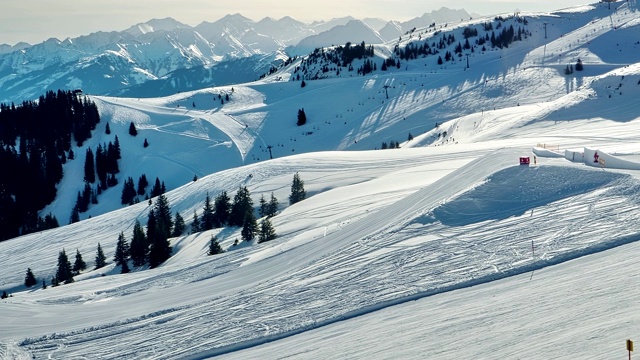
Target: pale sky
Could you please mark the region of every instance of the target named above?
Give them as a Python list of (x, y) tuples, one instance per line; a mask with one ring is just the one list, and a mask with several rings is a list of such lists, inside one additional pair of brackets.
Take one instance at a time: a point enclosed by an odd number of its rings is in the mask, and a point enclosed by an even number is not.
[(349, 15), (357, 18), (378, 17), (383, 19), (404, 21), (444, 7), (455, 9), (464, 9), (468, 12), (485, 15), (512, 12), (516, 9), (524, 11), (549, 11), (594, 2), (594, 0), (541, 0), (533, 1), (487, 0), (482, 1), (470, 0), (449, 1), (439, 0), (358, 0), (347, 1), (341, 0), (223, 0), (219, 1), (199, 0), (37, 0), (3, 0), (0, 15), (0, 44), (13, 44), (23, 41), (33, 44), (41, 42), (52, 37), (62, 40), (68, 37), (76, 37), (98, 31), (122, 31), (133, 25), (157, 18), (171, 17), (180, 22), (194, 26), (204, 21), (213, 22), (228, 14), (238, 13), (256, 21), (268, 16), (278, 19), (288, 15), (300, 21), (326, 20)]

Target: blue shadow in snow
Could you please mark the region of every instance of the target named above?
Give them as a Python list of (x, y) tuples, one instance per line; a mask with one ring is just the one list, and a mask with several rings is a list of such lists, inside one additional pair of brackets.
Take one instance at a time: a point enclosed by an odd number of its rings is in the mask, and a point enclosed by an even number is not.
[(500, 220), (515, 216), (521, 216), (529, 210), (538, 207), (544, 206), (568, 197), (592, 191), (627, 175), (613, 173), (600, 170), (589, 170), (572, 167), (546, 166), (535, 167), (523, 166), (514, 166), (495, 173), (488, 178), (486, 182), (466, 192), (433, 210), (433, 219), (449, 226), (463, 226), (489, 220)]

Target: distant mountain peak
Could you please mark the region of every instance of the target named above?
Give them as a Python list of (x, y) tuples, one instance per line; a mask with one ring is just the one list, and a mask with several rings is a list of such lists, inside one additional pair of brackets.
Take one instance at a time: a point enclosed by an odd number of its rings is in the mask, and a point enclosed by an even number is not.
[(140, 23), (135, 25), (124, 31), (125, 32), (135, 36), (143, 35), (149, 33), (160, 31), (173, 31), (179, 29), (190, 29), (191, 27), (176, 20), (172, 18), (168, 17), (161, 19), (152, 19), (144, 23)]

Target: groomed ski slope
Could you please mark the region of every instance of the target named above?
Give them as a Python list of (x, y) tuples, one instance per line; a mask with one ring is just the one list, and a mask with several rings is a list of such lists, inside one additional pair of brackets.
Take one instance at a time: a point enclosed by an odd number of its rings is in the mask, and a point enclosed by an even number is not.
[[(149, 358), (204, 357), (324, 325), (389, 306), (530, 271), (637, 240), (638, 226), (637, 180), (629, 175), (590, 169), (558, 159), (537, 167), (520, 167), (512, 160), (527, 150), (509, 149), (472, 157), (469, 164), (416, 191), (395, 194), (393, 201), (368, 209), (363, 206), (348, 219), (332, 217), (344, 204), (327, 195), (340, 189), (325, 192), (288, 209), (273, 219), (282, 238), (270, 243), (232, 251), (217, 257), (205, 257), (208, 234), (194, 235), (174, 242), (179, 253), (163, 267), (131, 274), (82, 279), (70, 286), (20, 293), (3, 305), (6, 328), (1, 335), (21, 340), (16, 344), (38, 356), (70, 358), (93, 352), (98, 358)], [(382, 189), (395, 177), (394, 173), (349, 188), (353, 198), (357, 192), (360, 205), (366, 205), (369, 196), (384, 196), (385, 192), (361, 193), (375, 183)], [(447, 154), (433, 154), (411, 170), (428, 179), (429, 172), (450, 165)], [(309, 206), (327, 218), (302, 220)], [(537, 256), (531, 255), (531, 240), (535, 244)], [(362, 171), (339, 173), (346, 178)], [(341, 163), (346, 171), (345, 161), (333, 161), (333, 167)], [(55, 332), (51, 334), (49, 322), (55, 322)], [(481, 209), (470, 207), (469, 203), (482, 205)], [(417, 149), (405, 152), (416, 153), (426, 151)], [(190, 254), (191, 260), (179, 259)], [(589, 181), (574, 181), (586, 177)]]
[[(27, 267), (48, 280), (54, 273), (58, 253), (63, 247), (72, 258), (78, 248), (91, 268), (98, 241), (111, 261), (120, 231), (129, 238), (136, 218), (144, 224), (150, 207), (146, 202), (101, 214), (107, 208), (118, 209), (119, 188), (111, 190), (82, 222), (0, 243), (1, 287), (14, 295), (0, 303), (0, 358), (39, 358), (162, 359), (185, 358), (379, 358), (610, 358), (624, 355), (624, 340), (637, 336), (638, 273), (633, 264), (640, 237), (640, 174), (639, 117), (640, 69), (637, 64), (592, 66), (574, 89), (555, 68), (506, 72), (486, 83), (484, 75), (469, 83), (463, 72), (453, 72), (422, 89), (419, 71), (371, 78), (312, 81), (309, 91), (294, 96), (293, 84), (266, 83), (239, 85), (233, 91), (246, 99), (228, 108), (202, 107), (220, 88), (160, 99), (95, 98), (115, 132), (124, 130), (134, 120), (141, 131), (137, 138), (120, 137), (124, 154), (134, 154), (145, 136), (151, 140), (148, 156), (168, 159), (179, 167), (202, 171), (211, 166), (237, 165), (190, 182), (193, 172), (180, 172), (167, 196), (173, 212), (179, 211), (189, 223), (195, 209), (200, 213), (206, 196), (247, 186), (255, 202), (273, 193), (281, 201), (280, 213), (271, 220), (280, 238), (268, 243), (231, 245), (241, 236), (236, 228), (219, 229), (172, 239), (175, 254), (158, 269), (140, 269), (122, 276), (113, 264), (77, 275), (75, 283), (54, 288), (26, 290), (21, 284)], [(337, 90), (342, 96), (331, 123), (321, 123), (308, 142), (297, 129), (273, 127), (303, 104), (310, 114), (328, 106), (322, 100)], [(329, 143), (339, 149), (364, 150), (392, 138), (401, 139), (416, 128), (421, 130), (399, 150), (311, 152), (264, 161), (264, 150), (254, 144), (269, 144), (280, 130), (288, 153), (311, 151)], [(591, 161), (573, 162), (536, 148), (536, 165), (518, 166), (518, 157), (531, 155), (538, 142), (589, 156), (595, 150), (607, 155), (618, 168), (589, 166)], [(565, 12), (575, 19), (564, 27), (603, 26), (590, 19), (604, 11), (602, 6)], [(309, 198), (292, 206), (286, 204), (294, 172), (303, 178)], [(192, 156), (175, 157), (174, 149), (190, 150), (194, 143), (213, 160), (197, 170)], [(621, 5), (614, 21), (628, 27), (634, 20), (635, 2)], [(412, 84), (381, 103), (381, 86), (389, 81)], [(227, 252), (218, 256), (206, 256), (210, 236), (217, 235)], [(140, 162), (133, 167), (158, 172), (168, 163)], [(630, 27), (620, 39), (630, 41), (637, 27)], [(71, 164), (64, 170), (80, 175), (80, 166)], [(532, 79), (540, 91), (532, 93), (526, 87)], [(351, 131), (335, 130), (337, 118)], [(503, 67), (487, 65), (487, 74)], [(187, 137), (198, 141), (178, 145)], [(449, 120), (434, 128), (437, 119)], [(105, 141), (101, 134), (92, 143)], [(621, 55), (619, 60), (638, 61)]]

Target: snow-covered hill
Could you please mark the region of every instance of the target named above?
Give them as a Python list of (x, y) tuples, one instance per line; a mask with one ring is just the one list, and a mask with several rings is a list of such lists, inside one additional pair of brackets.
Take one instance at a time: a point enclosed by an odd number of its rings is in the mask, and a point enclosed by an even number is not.
[[(191, 223), (194, 211), (201, 213), (205, 197), (247, 186), (254, 200), (274, 194), (280, 201), (279, 213), (271, 220), (279, 237), (265, 244), (233, 243), (241, 237), (239, 228), (226, 228), (172, 238), (173, 256), (162, 266), (121, 275), (111, 261), (120, 231), (129, 239), (136, 219), (145, 222), (150, 206), (145, 202), (123, 208), (119, 203), (120, 187), (112, 188), (75, 224), (0, 242), (0, 288), (14, 295), (0, 302), (0, 357), (11, 358), (238, 358), (518, 358), (608, 358), (624, 349), (624, 341), (638, 335), (638, 273), (633, 264), (640, 237), (640, 110), (639, 9), (636, 1), (581, 6), (549, 14), (520, 14), (522, 18), (472, 19), (456, 24), (418, 28), (391, 44), (376, 45), (374, 57), (354, 60), (354, 69), (373, 58), (379, 68), (364, 76), (333, 69), (321, 80), (296, 81), (294, 76), (304, 61), (310, 71), (328, 64), (300, 58), (262, 80), (185, 92), (155, 99), (90, 96), (99, 106), (103, 122), (77, 154), (119, 135), (123, 159), (119, 179), (146, 174), (166, 181), (171, 208)], [(110, 259), (107, 267), (78, 274), (75, 283), (47, 289), (27, 289), (22, 285), (27, 267), (47, 283), (54, 273), (59, 250), (80, 251), (91, 267), (98, 242)], [(463, 29), (475, 26), (483, 36), (485, 26), (526, 26), (526, 36), (502, 49), (476, 46), (440, 65), (435, 59), (464, 42)], [(82, 160), (67, 162), (57, 201), (42, 212), (66, 219), (81, 182)], [(401, 61), (401, 68), (380, 69), (380, 60), (417, 42), (434, 42), (444, 36), (457, 38), (437, 53)], [(290, 206), (286, 201), (294, 172), (304, 180), (308, 199)], [(210, 236), (217, 236), (226, 252), (217, 256), (206, 256)], [(298, 128), (295, 114), (304, 107), (308, 123)], [(564, 73), (581, 58), (585, 70)], [(132, 120), (140, 131), (136, 138), (126, 134)], [(394, 141), (401, 149), (374, 150)], [(531, 166), (518, 165), (521, 156), (531, 157)], [(109, 122), (112, 134), (104, 134), (104, 122)]]

